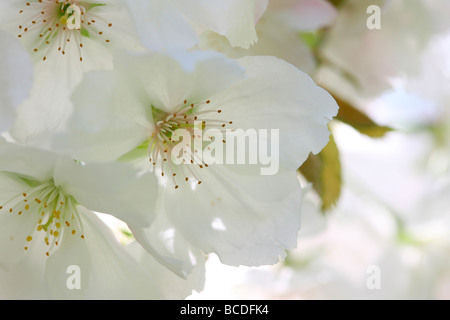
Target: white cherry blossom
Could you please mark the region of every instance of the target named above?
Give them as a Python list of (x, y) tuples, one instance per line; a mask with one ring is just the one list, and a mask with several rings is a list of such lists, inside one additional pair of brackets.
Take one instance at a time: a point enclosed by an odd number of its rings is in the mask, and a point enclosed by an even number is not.
[[(129, 252), (115, 240), (111, 232), (91, 210), (112, 214), (129, 223), (149, 225), (153, 217), (146, 209), (153, 201), (149, 188), (154, 177), (146, 175), (136, 179), (136, 172), (129, 167), (116, 164), (83, 165), (68, 158), (45, 151), (6, 143), (0, 146), (0, 278), (2, 282), (1, 297), (7, 299), (22, 298), (45, 299), (144, 299), (179, 298), (202, 286), (202, 261), (198, 260), (199, 272), (187, 281), (176, 276), (151, 257), (146, 257), (146, 266), (134, 258), (137, 254)], [(72, 289), (68, 284), (71, 267), (77, 268), (80, 277), (78, 287)], [(175, 283), (180, 289), (172, 294), (164, 287), (169, 283)], [(155, 278), (155, 274), (165, 275)]]
[(132, 50), (140, 50), (141, 48), (133, 27), (126, 7), (122, 1), (115, 0), (93, 1), (64, 0), (59, 1), (51, 0), (32, 0), (28, 1), (16, 0), (5, 0), (0, 3), (0, 28), (9, 32), (21, 41), (32, 57), (35, 65), (35, 76), (30, 96), (18, 109), (18, 116), (11, 130), (13, 137), (23, 143), (45, 143), (46, 136), (55, 132), (64, 130), (66, 121), (71, 112), (72, 105), (70, 101), (70, 95), (75, 86), (80, 82), (84, 73), (91, 70), (112, 68), (112, 52), (118, 48)]
[[(309, 77), (290, 64), (273, 57), (247, 57), (236, 62), (217, 55), (200, 61), (192, 72), (186, 71), (174, 60), (166, 56), (151, 54), (138, 56), (117, 56), (115, 72), (102, 71), (90, 73), (72, 96), (76, 107), (66, 139), (59, 141), (60, 146), (70, 146), (69, 150), (77, 159), (107, 161), (132, 161), (145, 170), (152, 170), (159, 179), (159, 194), (156, 205), (148, 209), (158, 213), (151, 228), (130, 225), (138, 241), (151, 252), (160, 251), (162, 260), (176, 259), (181, 250), (172, 250), (156, 245), (158, 234), (180, 241), (187, 240), (191, 246), (207, 253), (216, 252), (224, 263), (235, 265), (256, 265), (276, 263), (285, 253), (285, 249), (295, 247), (300, 221), (301, 189), (296, 170), (308, 156), (310, 152), (317, 153), (326, 145), (329, 135), (327, 123), (337, 112), (338, 106), (328, 93), (314, 84)], [(173, 136), (177, 129), (187, 129), (192, 135), (196, 121), (201, 122), (200, 135), (211, 129), (225, 130), (279, 129), (279, 141), (266, 136), (262, 141), (279, 154), (279, 169), (272, 175), (261, 175), (262, 164), (209, 164), (203, 161), (176, 164), (172, 162), (176, 146)], [(215, 140), (216, 145), (224, 146), (231, 142)], [(183, 272), (178, 263), (177, 272)]]

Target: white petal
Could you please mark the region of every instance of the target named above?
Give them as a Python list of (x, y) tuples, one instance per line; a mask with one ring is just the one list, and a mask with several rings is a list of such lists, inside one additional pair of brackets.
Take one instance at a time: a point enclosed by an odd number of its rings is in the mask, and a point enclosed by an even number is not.
[(314, 236), (326, 229), (327, 225), (327, 217), (322, 213), (321, 206), (321, 201), (319, 196), (315, 190), (314, 190), (310, 184), (303, 189), (302, 210), (302, 226), (299, 235), (301, 238), (305, 238)]
[(237, 63), (235, 61), (226, 59), (222, 56), (213, 57), (199, 61), (196, 65), (196, 67), (191, 79), (193, 85), (189, 93), (189, 97), (194, 98), (203, 98), (204, 100), (230, 87), (232, 84), (245, 77), (245, 70)]
[(134, 150), (150, 138), (155, 125), (153, 121), (152, 107), (167, 112), (173, 112), (187, 101), (191, 103), (203, 102), (243, 77), (243, 72), (239, 64), (216, 54), (209, 58), (198, 63), (193, 72), (185, 71), (177, 61), (170, 57), (156, 54), (135, 55), (119, 54), (115, 60), (116, 71), (92, 72), (88, 74), (72, 96), (75, 106), (74, 113), (69, 123), (68, 135), (56, 141), (54, 146), (64, 150), (65, 146), (69, 146), (66, 151), (81, 160), (115, 160), (127, 153)]
[(244, 168), (235, 166), (212, 166), (197, 171), (203, 182), (193, 190), (189, 185), (182, 186), (177, 190), (166, 190), (164, 195), (165, 205), (165, 211), (174, 227), (195, 246), (207, 253), (213, 252), (217, 254), (223, 263), (236, 266), (241, 265), (255, 266), (276, 263), (285, 256), (285, 250), (295, 248), (297, 240), (297, 235), (300, 225), (301, 188), (295, 171), (282, 173), (273, 176), (249, 175), (241, 174)]
[(64, 131), (73, 108), (70, 97), (74, 89), (80, 82), (85, 72), (94, 69), (108, 69), (112, 68), (112, 56), (105, 48), (92, 40), (88, 39), (84, 42), (89, 58), (84, 58), (83, 62), (79, 61), (78, 53), (75, 48), (75, 54), (62, 55), (58, 52), (51, 53), (46, 61), (40, 61), (35, 64), (35, 77), (30, 97), (19, 109), (18, 119), (16, 121), (12, 130), (12, 135), (21, 142), (32, 142), (35, 140), (40, 141), (34, 136)]
[(50, 152), (29, 147), (8, 143), (4, 144), (0, 144), (0, 171), (14, 173), (36, 181), (46, 182), (52, 178), (54, 165), (56, 160), (56, 156)]
[(175, 60), (166, 55), (152, 54), (145, 54), (140, 56), (132, 57), (125, 55), (118, 56), (115, 60), (115, 65), (119, 67), (122, 71), (127, 71), (135, 77), (139, 82), (139, 89), (143, 88), (149, 100), (148, 107), (153, 106), (158, 109), (166, 112), (170, 112), (183, 103), (192, 85), (187, 77), (187, 73), (182, 68)]
[(244, 48), (248, 48), (258, 40), (255, 28), (256, 21), (261, 15), (262, 8), (264, 8), (267, 1), (241, 0), (229, 0), (225, 1), (219, 0), (172, 0), (173, 5), (177, 7), (187, 18), (192, 23), (196, 25), (202, 30), (210, 30), (226, 37), (230, 42), (232, 46), (236, 46)]
[(336, 17), (337, 11), (333, 5), (324, 0), (278, 0), (276, 1), (272, 1), (269, 7), (269, 11), (287, 24), (293, 29), (303, 31), (312, 31), (330, 25)]
[[(223, 110), (222, 117), (233, 122), (233, 127), (245, 130), (254, 129), (279, 130), (280, 139), (279, 143), (280, 159), (280, 169), (296, 170), (307, 158), (310, 153), (319, 153), (329, 140), (328, 122), (337, 114), (338, 106), (330, 94), (315, 84), (309, 76), (282, 60), (272, 57), (246, 57), (239, 60), (241, 64), (246, 70), (247, 78), (236, 83), (223, 94), (212, 98), (213, 101), (220, 101)], [(276, 148), (275, 141), (271, 145)]]
[(269, 0), (256, 0), (255, 3), (255, 18), (256, 22), (262, 17), (268, 8), (269, 2)]
[(212, 53), (208, 56), (203, 55), (203, 59), (198, 61), (196, 56), (186, 58), (197, 60), (194, 71), (185, 70), (177, 61), (167, 55), (147, 54), (136, 57), (131, 57), (128, 55), (119, 56), (115, 61), (115, 65), (122, 69), (125, 69), (137, 77), (141, 82), (153, 106), (161, 110), (168, 112), (172, 112), (181, 106), (186, 99), (190, 102), (199, 102), (229, 87), (230, 85), (243, 77), (243, 71), (239, 64), (220, 55)]
[(69, 122), (68, 136), (63, 136), (54, 143), (55, 148), (63, 149), (68, 145), (69, 152), (75, 157), (83, 161), (92, 160), (115, 160), (122, 155), (136, 148), (149, 138), (152, 125), (151, 101), (139, 89), (140, 84), (121, 74), (110, 71), (96, 71), (88, 74), (72, 96), (75, 107), (74, 113)]
[(155, 286), (161, 291), (161, 295), (164, 299), (175, 300), (183, 299), (192, 294), (192, 290), (200, 291), (204, 288), (205, 272), (204, 262), (205, 258), (201, 255), (196, 256), (198, 264), (195, 267), (191, 274), (185, 279), (179, 277), (162, 265), (140, 245), (136, 242), (133, 242), (126, 247), (128, 251), (136, 260), (142, 266), (148, 270), (152, 270), (152, 276), (155, 282)]
[(204, 32), (199, 43), (199, 49), (214, 50), (223, 53), (232, 59), (236, 59), (248, 56), (274, 56), (283, 59), (297, 67), (304, 72), (311, 74), (315, 67), (316, 62), (311, 51), (303, 42), (299, 37), (298, 32), (289, 27), (284, 20), (272, 15), (266, 15), (260, 19), (256, 27), (259, 37), (258, 43), (247, 49), (231, 47), (227, 39), (212, 32)]
[(0, 102), (0, 132), (9, 128), (15, 116), (14, 108), (20, 105), (29, 95), (31, 88), (31, 84), (33, 77), (33, 69), (31, 60), (29, 56), (21, 45), (18, 40), (0, 30), (0, 43), (2, 44), (0, 50)]
[[(105, 37), (104, 40), (108, 39), (110, 41), (105, 47), (111, 52), (121, 49), (121, 50), (136, 51), (143, 51), (144, 49), (142, 46), (135, 28), (134, 28), (131, 14), (127, 5), (124, 0), (104, 0), (101, 2), (107, 4), (104, 6), (98, 6), (91, 9), (91, 13), (103, 18), (110, 27), (106, 30), (102, 30)], [(98, 1), (89, 1), (92, 3), (98, 3)], [(101, 60), (101, 54), (97, 57)]]
[(311, 74), (315, 66), (315, 60), (311, 51), (299, 38), (299, 35), (293, 30), (286, 25), (284, 20), (272, 19), (266, 19), (262, 18), (257, 26), (257, 31), (261, 34), (260, 39), (256, 45), (249, 49), (250, 53), (249, 55), (258, 55), (262, 56), (267, 55), (279, 57), (294, 65), (304, 72)]
[(181, 12), (168, 1), (164, 0), (126, 0), (133, 18), (133, 22), (143, 44), (149, 49), (153, 51), (164, 52), (172, 52), (182, 48), (191, 48), (198, 40), (194, 27), (188, 22)]
[[(36, 74), (30, 98), (20, 107), (18, 118), (12, 130), (13, 137), (23, 143), (39, 143), (47, 147), (52, 134), (64, 131), (72, 111), (70, 97), (76, 85), (81, 81), (83, 74), (91, 70), (112, 69), (112, 51), (118, 48), (132, 50), (142, 50), (131, 26), (130, 17), (122, 1), (110, 0), (104, 5), (94, 6), (87, 11), (97, 19), (96, 24), (92, 23), (89, 29), (82, 27), (81, 35), (70, 35), (70, 42), (60, 32), (47, 47), (36, 47), (39, 41), (41, 29), (30, 27), (28, 32), (21, 37), (23, 43), (35, 60)], [(20, 21), (19, 7), (26, 8), (25, 3), (17, 1), (12, 7), (6, 6), (5, 10), (16, 20), (15, 24), (5, 21), (9, 29), (13, 26), (12, 32), (16, 35), (20, 23), (32, 23), (30, 22)], [(87, 1), (82, 4), (88, 8), (91, 2)], [(58, 50), (59, 45), (63, 48)], [(12, 19), (8, 17), (8, 21)]]
[(162, 52), (172, 52), (177, 50), (191, 48), (198, 40), (198, 34), (207, 29), (227, 37), (232, 45), (247, 48), (258, 40), (255, 29), (255, 24), (266, 9), (268, 0), (229, 0), (225, 1), (215, 0), (204, 1), (178, 0), (127, 0), (137, 30), (143, 43), (150, 49)]
[(156, 177), (152, 174), (148, 173), (142, 176), (138, 177), (137, 172), (129, 166), (124, 164), (112, 163), (94, 164), (90, 163), (82, 166), (67, 158), (60, 158), (56, 165), (54, 176), (55, 185), (61, 188), (65, 194), (71, 195), (78, 203), (91, 210), (110, 214), (123, 221), (130, 224), (139, 225), (144, 227), (150, 225), (154, 214), (151, 210), (152, 206), (157, 196), (157, 184)]
[(14, 0), (5, 0), (0, 3), (0, 29), (7, 30), (16, 33), (20, 23), (17, 22), (17, 13), (23, 8), (24, 4), (22, 1)]
[(49, 298), (47, 292), (43, 276), (47, 257), (40, 250), (32, 250), (16, 265), (11, 270), (7, 271), (0, 270), (0, 283), (2, 284), (0, 290), (0, 300), (41, 300)]
[(253, 56), (275, 56), (285, 60), (293, 64), (306, 73), (311, 74), (315, 68), (316, 63), (311, 51), (299, 37), (300, 32), (313, 31), (330, 24), (336, 16), (336, 9), (326, 1), (322, 0), (279, 0), (275, 1), (271, 1), (269, 7), (265, 13), (258, 21), (256, 29), (259, 38), (257, 43), (245, 50), (241, 48), (231, 46), (229, 42), (225, 37), (213, 32), (203, 32), (199, 41), (198, 48), (209, 50), (213, 50), (224, 53), (229, 57), (235, 59), (250, 55)]
[(151, 226), (147, 228), (137, 225), (138, 226), (129, 225), (130, 229), (135, 237), (142, 247), (156, 259), (160, 264), (164, 265), (177, 275), (185, 279), (198, 268), (198, 266), (203, 264), (204, 256), (200, 251), (189, 244), (184, 237), (167, 218), (163, 211), (161, 199), (156, 203), (155, 211), (158, 213), (155, 220)]
[(24, 212), (20, 215), (16, 212), (10, 213), (6, 203), (11, 197), (20, 195), (24, 192), (29, 189), (29, 186), (18, 178), (4, 173), (0, 173), (0, 191), (1, 193), (0, 204), (3, 208), (0, 213), (0, 268), (4, 270), (8, 271), (21, 261), (26, 252), (24, 248), (27, 246), (27, 237), (31, 235), (33, 232), (37, 222), (37, 216), (29, 213), (30, 212)]
[[(46, 271), (46, 280), (51, 298), (58, 299), (162, 299), (161, 290), (153, 278), (152, 271), (143, 269), (126, 251), (115, 239), (110, 230), (92, 213), (80, 207), (80, 213), (85, 235), (85, 239), (69, 234), (65, 235), (61, 245), (55, 253), (48, 259)], [(71, 290), (66, 284), (71, 281), (70, 276), (75, 276), (77, 271), (79, 271), (81, 287)], [(70, 269), (71, 265), (79, 269)]]

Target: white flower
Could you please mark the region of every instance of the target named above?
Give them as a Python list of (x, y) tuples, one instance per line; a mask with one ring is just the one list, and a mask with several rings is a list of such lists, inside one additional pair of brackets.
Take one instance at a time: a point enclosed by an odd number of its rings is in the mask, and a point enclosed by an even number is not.
[[(156, 206), (157, 217), (151, 227), (130, 226), (138, 240), (150, 251), (161, 251), (154, 247), (159, 235), (180, 241), (184, 239), (206, 253), (216, 252), (224, 263), (235, 265), (256, 265), (276, 263), (284, 253), (284, 249), (295, 247), (300, 220), (301, 192), (296, 170), (311, 152), (317, 153), (326, 145), (329, 135), (327, 123), (336, 114), (338, 107), (329, 94), (314, 84), (310, 78), (290, 64), (273, 57), (248, 57), (235, 62), (218, 55), (198, 62), (193, 72), (186, 71), (173, 59), (160, 55), (118, 56), (115, 72), (90, 72), (73, 96), (76, 109), (69, 126), (69, 139), (62, 144), (69, 145), (76, 157), (83, 160), (107, 160), (136, 161), (147, 170), (153, 170), (159, 179), (160, 193)], [(172, 139), (177, 129), (186, 129), (192, 135), (197, 121), (201, 124), (198, 134), (207, 134), (209, 129), (231, 130), (279, 130), (279, 141), (273, 137), (261, 137), (259, 142), (269, 147), (278, 162), (278, 174), (261, 176), (262, 163), (235, 165), (209, 164), (203, 161), (176, 164), (172, 162), (178, 144)], [(218, 150), (232, 142), (219, 139), (214, 142)], [(181, 250), (163, 250), (162, 256), (169, 258)], [(196, 151), (185, 151), (195, 156)]]
[[(177, 278), (162, 266), (147, 257), (153, 267), (149, 269), (133, 258), (114, 238), (112, 234), (91, 210), (110, 213), (130, 224), (150, 224), (152, 218), (147, 209), (154, 197), (149, 189), (153, 177), (148, 174), (136, 179), (135, 170), (116, 164), (82, 165), (70, 159), (41, 150), (4, 143), (0, 148), (0, 263), (2, 283), (1, 298), (37, 298), (128, 299), (180, 297), (179, 293), (173, 296), (165, 289), (166, 281), (177, 282), (180, 289), (191, 286), (189, 282)], [(79, 272), (79, 287), (71, 288), (68, 284), (71, 268)], [(154, 273), (168, 276), (154, 277)], [(201, 270), (203, 265), (198, 261)]]
[(17, 40), (3, 31), (0, 31), (0, 41), (2, 45), (0, 48), (0, 99), (0, 132), (7, 130), (10, 126), (15, 116), (15, 108), (27, 98), (31, 89), (31, 83), (33, 76), (33, 69), (30, 57), (28, 55)]
[(199, 43), (198, 48), (205, 50), (213, 50), (225, 53), (229, 58), (238, 58), (249, 55), (266, 55), (275, 56), (295, 65), (303, 71), (309, 73), (313, 71), (316, 63), (312, 52), (302, 40), (300, 36), (301, 32), (311, 32), (331, 24), (336, 15), (336, 10), (331, 4), (323, 0), (272, 0), (263, 16), (257, 21), (256, 28), (258, 39), (250, 48), (244, 49), (232, 46), (228, 40), (223, 36), (211, 31), (206, 31), (202, 33)]
[(142, 41), (148, 49), (164, 52), (190, 48), (198, 42), (198, 38), (204, 31), (211, 31), (224, 36), (229, 40), (232, 46), (247, 48), (258, 40), (255, 28), (255, 23), (266, 9), (268, 0), (127, 0), (137, 30)]
[(133, 50), (139, 50), (140, 46), (134, 31), (126, 6), (121, 1), (113, 0), (105, 0), (100, 2), (88, 0), (82, 1), (67, 0), (61, 1), (47, 0), (37, 1), (5, 0), (0, 3), (0, 28), (8, 31), (21, 40), (35, 62), (35, 76), (31, 96), (19, 109), (18, 117), (11, 131), (12, 135), (22, 142), (33, 142), (32, 139), (38, 140), (38, 135), (63, 130), (66, 121), (71, 112), (71, 105), (69, 98), (73, 89), (81, 80), (84, 72), (97, 69), (112, 69), (112, 51), (118, 48)]
[(130, 42), (134, 31), (125, 24), (130, 23), (126, 8), (120, 1), (114, 0), (93, 1), (89, 0), (84, 1), (74, 0), (37, 0), (26, 2), (19, 0), (6, 0), (1, 3), (2, 15), (1, 27), (12, 32), (26, 44), (29, 50), (33, 52), (36, 59), (45, 61), (57, 54), (66, 55), (79, 61), (100, 59), (94, 55), (101, 55), (106, 51), (101, 48), (112, 46), (116, 48), (126, 45), (132, 46), (137, 43)]

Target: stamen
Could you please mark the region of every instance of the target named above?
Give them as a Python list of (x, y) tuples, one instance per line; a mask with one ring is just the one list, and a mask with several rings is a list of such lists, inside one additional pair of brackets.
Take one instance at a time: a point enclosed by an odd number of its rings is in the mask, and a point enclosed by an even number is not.
[[(149, 161), (157, 172), (158, 171), (163, 183), (170, 179), (175, 189), (179, 189), (179, 183), (177, 183), (177, 176), (184, 177), (185, 182), (196, 182), (199, 186), (202, 182), (198, 176), (197, 169), (203, 169), (208, 167), (208, 164), (202, 159), (199, 151), (195, 149), (194, 145), (191, 145), (191, 150), (184, 150), (183, 155), (173, 155), (172, 150), (178, 144), (171, 137), (180, 129), (184, 129), (188, 131), (190, 137), (195, 138), (202, 139), (201, 135), (195, 134), (196, 130), (204, 131), (213, 128), (217, 128), (222, 132), (226, 130), (225, 128), (233, 123), (232, 121), (224, 121), (219, 118), (215, 118), (211, 115), (217, 115), (222, 113), (221, 109), (215, 110), (211, 109), (201, 110), (207, 105), (211, 105), (211, 99), (201, 103), (188, 103), (187, 98), (176, 110), (176, 112), (160, 117), (155, 122), (156, 127), (150, 139), (148, 150)], [(174, 165), (171, 160), (172, 156), (181, 161), (180, 165)], [(193, 168), (192, 164), (196, 165)], [(203, 118), (207, 116), (210, 118)]]
[[(27, 2), (25, 7), (19, 11), (22, 21), (18, 26), (20, 32), (17, 37), (22, 38), (25, 36), (35, 37), (33, 52), (40, 55), (43, 61), (47, 61), (51, 51), (58, 51), (63, 55), (76, 50), (81, 63), (83, 61), (82, 50), (83, 46), (83, 36), (88, 36), (92, 39), (102, 43), (110, 43), (110, 39), (104, 39), (104, 31), (111, 28), (112, 24), (101, 17), (97, 14), (90, 12), (91, 9), (105, 5), (96, 3), (90, 4), (87, 0), (86, 2), (75, 0), (35, 0), (32, 2)], [(76, 49), (71, 45), (69, 50), (68, 43), (75, 42)]]
[[(28, 251), (35, 237), (35, 233), (43, 232), (45, 234), (44, 243), (48, 248), (46, 256), (50, 256), (53, 252), (55, 246), (59, 246), (64, 234), (69, 228), (83, 234), (83, 230), (81, 221), (78, 215), (77, 205), (73, 198), (65, 195), (54, 185), (53, 181), (42, 184), (34, 188), (12, 198), (0, 207), (0, 214), (16, 214), (19, 216), (27, 216), (32, 215), (36, 222), (36, 226), (33, 230), (23, 241), (28, 245), (24, 246), (24, 250)], [(65, 229), (61, 222), (61, 221), (65, 221)], [(84, 239), (84, 235), (80, 236)]]

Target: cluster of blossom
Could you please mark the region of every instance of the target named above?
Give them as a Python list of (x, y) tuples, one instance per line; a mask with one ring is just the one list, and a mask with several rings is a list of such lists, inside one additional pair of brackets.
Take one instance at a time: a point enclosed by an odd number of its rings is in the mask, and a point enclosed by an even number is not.
[[(323, 0), (155, 0), (2, 0), (0, 6), (0, 132), (0, 266), (0, 298), (179, 299), (202, 289), (204, 282), (204, 263), (208, 254), (215, 253), (224, 264), (254, 266), (278, 263), (296, 245), (303, 196), (297, 170), (310, 153), (318, 154), (329, 142), (328, 122), (337, 114), (338, 106), (329, 93), (315, 84), (308, 74), (314, 67), (315, 61), (311, 52), (296, 36), (297, 32), (314, 30), (329, 23), (335, 14), (334, 7)], [(261, 136), (260, 144), (277, 151), (279, 158), (276, 174), (261, 175), (265, 163), (212, 164), (196, 157), (198, 152), (228, 141), (202, 140), (207, 143), (201, 149), (183, 148), (182, 152), (190, 154), (191, 162), (172, 163), (179, 143), (174, 137), (182, 129), (195, 139), (213, 129), (217, 132), (238, 132), (243, 136), (247, 130), (278, 130), (277, 138)], [(111, 215), (124, 222), (133, 236), (132, 242), (122, 246), (99, 217), (99, 213)], [(79, 284), (70, 286), (71, 270), (80, 270)]]
[[(450, 247), (450, 214), (448, 193), (450, 179), (449, 140), (450, 31), (449, 19), (450, 3), (444, 0), (344, 0), (339, 7), (337, 18), (328, 30), (318, 52), (324, 61), (319, 67), (316, 80), (368, 113), (379, 122), (397, 128), (381, 139), (373, 140), (345, 126), (335, 123), (331, 127), (339, 149), (344, 182), (340, 199), (335, 209), (326, 218), (317, 216), (317, 198), (313, 193), (308, 195), (309, 206), (302, 211), (303, 224), (317, 227), (300, 234), (298, 250), (291, 251), (286, 263), (261, 270), (250, 270), (228, 290), (228, 296), (238, 297), (316, 299), (448, 299), (450, 295), (450, 260), (448, 254)], [(381, 30), (372, 30), (366, 27), (368, 16), (366, 9), (373, 4), (380, 7)], [(204, 292), (214, 297), (227, 297), (214, 291), (212, 285)], [(232, 270), (219, 266), (223, 275), (227, 271), (239, 278)]]

